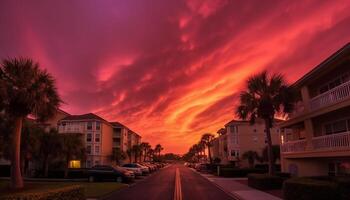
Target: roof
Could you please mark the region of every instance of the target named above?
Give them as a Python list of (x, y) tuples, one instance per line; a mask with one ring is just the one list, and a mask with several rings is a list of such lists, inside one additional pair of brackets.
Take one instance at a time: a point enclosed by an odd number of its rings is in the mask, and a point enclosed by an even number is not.
[(96, 120), (105, 122), (109, 124), (110, 123), (101, 117), (95, 114), (91, 113), (86, 113), (88, 114), (78, 115), (70, 115), (60, 120), (76, 121), (89, 120)]
[[(248, 120), (231, 120), (231, 121), (225, 124), (225, 128), (226, 127), (230, 125), (242, 123), (250, 123), (250, 121)], [(277, 119), (279, 118), (274, 118), (274, 122), (278, 123), (283, 121), (285, 120)]]
[(302, 85), (316, 74), (317, 74), (326, 69), (329, 65), (330, 64), (345, 54), (350, 50), (350, 43), (347, 43), (347, 44), (337, 51), (330, 56), (325, 60), (319, 64), (310, 71), (303, 76), (292, 85), (293, 87), (297, 87)]
[(62, 114), (70, 115), (70, 114), (66, 112), (61, 109), (58, 109), (58, 111), (64, 113)]

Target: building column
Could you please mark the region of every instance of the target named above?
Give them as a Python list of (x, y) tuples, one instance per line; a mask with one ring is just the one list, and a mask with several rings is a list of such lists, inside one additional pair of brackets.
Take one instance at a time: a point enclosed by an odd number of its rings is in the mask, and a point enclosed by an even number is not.
[(310, 110), (310, 98), (309, 91), (307, 87), (308, 86), (303, 86), (301, 89), (301, 94), (305, 110), (308, 111)]
[(306, 150), (312, 150), (313, 146), (312, 148), (312, 139), (314, 135), (314, 131), (313, 124), (311, 119), (306, 119), (304, 122), (306, 135), (306, 139), (307, 143)]

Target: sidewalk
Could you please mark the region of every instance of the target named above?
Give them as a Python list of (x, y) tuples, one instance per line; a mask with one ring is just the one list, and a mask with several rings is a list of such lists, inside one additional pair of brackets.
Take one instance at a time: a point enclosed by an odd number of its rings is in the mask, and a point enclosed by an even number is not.
[(243, 184), (240, 183), (236, 180), (242, 180), (242, 178), (225, 178), (219, 177), (209, 174), (203, 174), (196, 171), (196, 172), (216, 185), (223, 190), (236, 198), (240, 200), (282, 200), (282, 199), (262, 191), (258, 190), (255, 189)]

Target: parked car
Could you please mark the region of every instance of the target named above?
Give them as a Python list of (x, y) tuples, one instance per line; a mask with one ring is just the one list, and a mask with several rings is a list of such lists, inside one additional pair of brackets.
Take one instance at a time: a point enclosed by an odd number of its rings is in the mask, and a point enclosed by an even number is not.
[(134, 181), (135, 175), (132, 171), (129, 171), (117, 166), (101, 165), (97, 165), (91, 168), (92, 169), (87, 170), (87, 174), (89, 182), (101, 181), (106, 180), (111, 180), (119, 182), (129, 183)]
[(150, 171), (148, 167), (143, 166), (136, 163), (128, 163), (130, 164), (125, 164), (121, 167), (132, 168), (136, 168), (141, 169), (143, 175), (151, 173), (150, 172)]
[(147, 167), (151, 170), (149, 171), (153, 171), (152, 172), (157, 170), (157, 167), (155, 165), (148, 163), (139, 163), (139, 164)]
[(142, 176), (143, 173), (142, 172), (141, 168), (127, 167), (122, 166), (121, 168), (134, 172), (135, 176)]

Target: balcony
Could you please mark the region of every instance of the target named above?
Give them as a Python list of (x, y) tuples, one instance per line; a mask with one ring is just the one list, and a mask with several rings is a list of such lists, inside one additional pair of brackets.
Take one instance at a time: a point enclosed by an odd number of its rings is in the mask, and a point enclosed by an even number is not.
[(345, 149), (343, 148), (349, 149), (350, 147), (350, 132), (345, 132), (343, 133), (335, 134), (316, 137), (315, 136), (312, 140), (312, 146), (314, 150), (326, 150)]
[(307, 142), (304, 138), (303, 140), (289, 141), (282, 144), (281, 145), (281, 152), (284, 153), (291, 153), (306, 152), (304, 153), (311, 152), (331, 151), (342, 150), (350, 150), (350, 132), (343, 132), (343, 133), (314, 137), (312, 138), (311, 143), (309, 147)]
[(326, 92), (315, 97), (310, 100), (310, 108), (313, 110), (321, 108), (325, 106), (340, 102), (341, 101), (350, 97), (350, 81), (345, 83), (344, 83)]
[(303, 140), (290, 141), (286, 142), (281, 145), (281, 151), (284, 153), (288, 153), (293, 152), (291, 153), (298, 152), (304, 152), (306, 150), (307, 142), (304, 138)]

